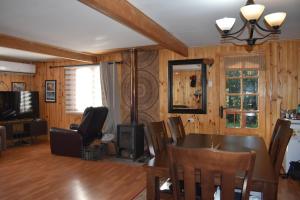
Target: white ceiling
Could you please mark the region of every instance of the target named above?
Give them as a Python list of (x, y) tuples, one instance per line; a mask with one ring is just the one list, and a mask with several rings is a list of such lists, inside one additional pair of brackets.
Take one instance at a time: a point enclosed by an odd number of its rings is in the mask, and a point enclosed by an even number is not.
[(93, 52), (93, 51), (142, 45), (147, 45), (154, 44), (152, 41), (111, 19), (105, 16), (76, 0), (0, 0), (0, 32), (6, 34), (34, 41), (41, 42), (74, 50), (79, 51)]
[[(111, 19), (90, 8), (76, 0), (0, 0), (0, 33), (6, 34), (30, 40), (49, 44), (78, 51), (89, 52), (95, 52), (109, 49), (149, 45), (156, 43)], [(215, 26), (215, 20), (224, 17), (236, 17), (238, 22), (241, 22), (239, 11), (240, 7), (244, 5), (247, 0), (142, 0), (128, 0), (131, 3), (161, 25), (172, 34), (185, 43), (189, 47), (196, 46), (220, 44), (220, 36)], [(288, 13), (287, 18), (282, 30), (281, 38), (290, 39), (300, 39), (300, 14), (299, 10), (300, 6), (300, 0), (257, 0), (256, 3), (263, 3), (266, 7), (264, 14), (277, 11), (284, 11)], [(237, 23), (233, 28), (237, 28), (241, 25)], [(1, 47), (0, 56), (4, 52)], [(10, 52), (12, 57), (14, 52)]]
[[(150, 0), (129, 0), (132, 4), (161, 25), (183, 42), (190, 47), (194, 46), (211, 45), (220, 43), (220, 35), (215, 25), (215, 20), (225, 17), (234, 17), (237, 19), (234, 28), (236, 30), (241, 27), (242, 23), (239, 13), (241, 7), (245, 5), (246, 0)], [(299, 12), (300, 4), (300, 0), (256, 0), (255, 2), (265, 5), (264, 15), (274, 12), (282, 11), (287, 12), (287, 18), (283, 27), (282, 28), (282, 33), (280, 38), (293, 39), (300, 39), (300, 10)]]

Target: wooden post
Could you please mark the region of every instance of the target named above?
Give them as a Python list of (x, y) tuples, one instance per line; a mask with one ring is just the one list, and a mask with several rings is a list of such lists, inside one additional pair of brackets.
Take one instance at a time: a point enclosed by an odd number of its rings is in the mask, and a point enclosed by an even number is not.
[(131, 124), (135, 125), (136, 124), (138, 123), (138, 119), (137, 112), (138, 111), (137, 104), (138, 106), (137, 99), (137, 93), (138, 95), (137, 86), (138, 82), (137, 81), (137, 51), (136, 49), (132, 49), (130, 50), (131, 58), (131, 73), (130, 71), (131, 77), (131, 106), (130, 110), (131, 114)]

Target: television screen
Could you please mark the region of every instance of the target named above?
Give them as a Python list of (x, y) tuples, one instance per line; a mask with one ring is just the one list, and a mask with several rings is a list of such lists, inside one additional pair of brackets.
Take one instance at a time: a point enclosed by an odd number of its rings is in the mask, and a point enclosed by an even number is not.
[(32, 118), (38, 118), (39, 116), (39, 101), (38, 92), (33, 92), (25, 91), (17, 92), (3, 91), (1, 92), (0, 93), (0, 120), (11, 120), (15, 119)]

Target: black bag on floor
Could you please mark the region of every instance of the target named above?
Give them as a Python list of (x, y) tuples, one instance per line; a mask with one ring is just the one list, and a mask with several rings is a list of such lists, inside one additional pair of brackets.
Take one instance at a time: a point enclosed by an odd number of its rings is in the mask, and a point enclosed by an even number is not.
[(295, 180), (300, 180), (300, 160), (298, 161), (294, 161), (290, 162), (290, 166), (288, 172), (288, 176)]

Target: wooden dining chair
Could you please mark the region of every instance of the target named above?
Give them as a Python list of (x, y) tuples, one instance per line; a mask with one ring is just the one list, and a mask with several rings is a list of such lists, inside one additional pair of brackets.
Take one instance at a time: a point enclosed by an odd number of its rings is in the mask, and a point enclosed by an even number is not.
[[(244, 172), (244, 177), (241, 189), (242, 200), (249, 199), (250, 188), (252, 180), (252, 176), (256, 154), (255, 152), (231, 152), (219, 151), (215, 149), (201, 148), (198, 149), (194, 148), (185, 148), (169, 145), (168, 148), (170, 173), (173, 187), (173, 196), (175, 200), (183, 199), (188, 200), (194, 199), (209, 200), (213, 200), (216, 189), (216, 185), (220, 185), (221, 195), (221, 199), (230, 200), (235, 200), (236, 178), (237, 172)], [(180, 179), (183, 179), (184, 188), (180, 190)], [(200, 191), (201, 197), (195, 195), (197, 190)], [(218, 184), (215, 180), (221, 178)]]
[(163, 151), (166, 151), (166, 146), (168, 142), (168, 137), (166, 127), (164, 121), (159, 121), (157, 122), (151, 122), (146, 125), (148, 137), (148, 140), (150, 140), (150, 146), (152, 146), (154, 156), (159, 154)]
[[(290, 127), (290, 121), (286, 122), (285, 120), (282, 120), (278, 122), (277, 132), (276, 130), (275, 134), (273, 133), (272, 139), (269, 151), (270, 158), (273, 165), (276, 177), (279, 178), (283, 160), (286, 150), (287, 146), (292, 135), (293, 131)], [(274, 129), (276, 128), (277, 122), (276, 124)]]
[(175, 144), (180, 140), (182, 140), (185, 136), (185, 132), (183, 124), (180, 116), (176, 116), (178, 117), (169, 117), (167, 121), (168, 125), (173, 141)]
[(285, 126), (290, 127), (291, 123), (289, 120), (283, 119), (277, 119), (276, 123), (273, 130), (272, 137), (270, 143), (269, 150), (269, 154), (271, 154), (271, 150), (273, 149), (273, 145), (275, 137), (278, 131), (280, 126)]

